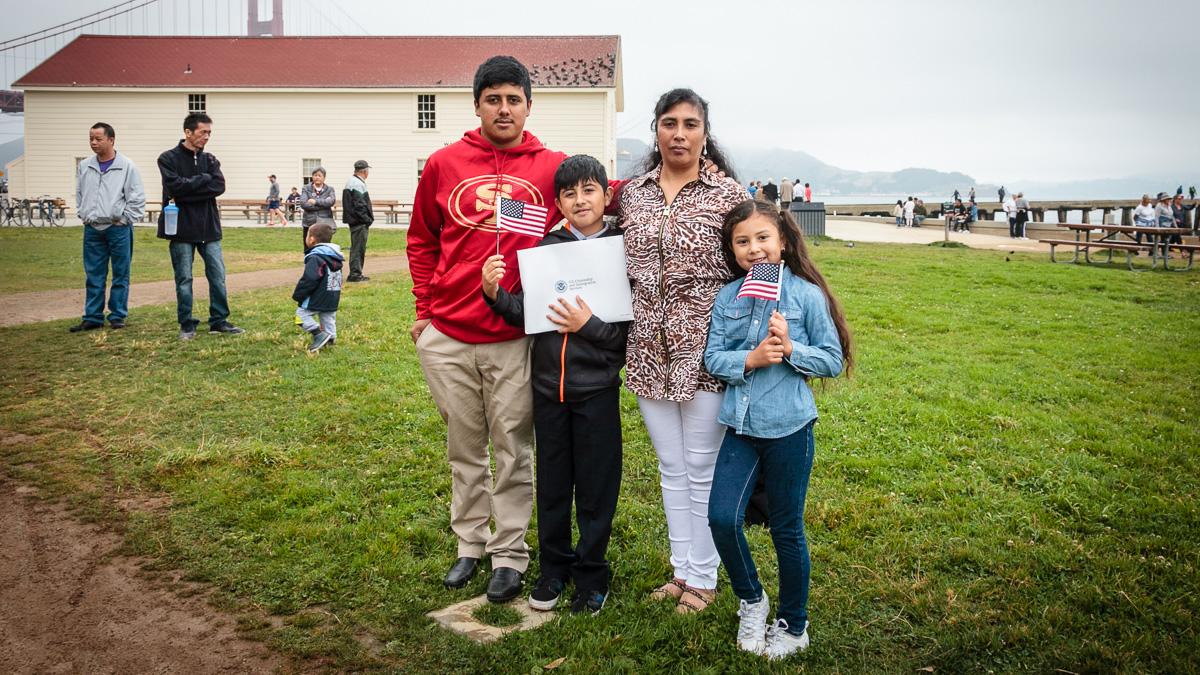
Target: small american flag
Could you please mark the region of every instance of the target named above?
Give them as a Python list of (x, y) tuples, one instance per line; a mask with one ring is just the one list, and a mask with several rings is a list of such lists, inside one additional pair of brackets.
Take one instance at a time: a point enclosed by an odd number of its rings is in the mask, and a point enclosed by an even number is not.
[(745, 279), (738, 293), (736, 298), (751, 297), (767, 300), (779, 300), (781, 292), (781, 283), (783, 262), (779, 263), (760, 263), (754, 264)]
[(498, 198), (498, 206), (497, 225), (499, 230), (541, 238), (545, 236), (545, 226), (549, 211), (544, 207), (513, 199)]

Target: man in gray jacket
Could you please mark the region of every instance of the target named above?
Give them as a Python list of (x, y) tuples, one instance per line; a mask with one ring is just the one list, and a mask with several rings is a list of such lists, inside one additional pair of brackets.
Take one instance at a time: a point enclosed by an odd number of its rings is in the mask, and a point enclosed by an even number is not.
[(89, 129), (89, 142), (94, 155), (80, 162), (77, 175), (76, 210), (84, 224), (83, 263), (86, 279), (86, 299), (81, 322), (70, 328), (71, 333), (103, 328), (107, 274), (111, 262), (112, 282), (108, 294), (108, 321), (113, 329), (124, 328), (128, 312), (128, 297), (133, 238), (132, 225), (143, 217), (146, 200), (143, 183), (137, 168), (131, 160), (115, 151), (115, 130), (108, 123), (98, 122)]

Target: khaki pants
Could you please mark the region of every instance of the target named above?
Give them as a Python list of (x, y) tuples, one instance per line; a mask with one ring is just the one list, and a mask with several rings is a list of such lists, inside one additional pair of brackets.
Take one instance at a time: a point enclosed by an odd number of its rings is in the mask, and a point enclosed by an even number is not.
[[(431, 323), (418, 338), (416, 348), (427, 383), (439, 411), (447, 425), (448, 457), (452, 474), (451, 527), (458, 539), (458, 556), (480, 558), (486, 553), (492, 556), (492, 567), (510, 567), (524, 573), (530, 559), (525, 539), (533, 507), (532, 442), (532, 395), (530, 385), (529, 338), (489, 344), (466, 344), (440, 333)], [(490, 472), (488, 445), (490, 435), (496, 470), (494, 480)], [(489, 519), (495, 519), (495, 533), (489, 529)]]

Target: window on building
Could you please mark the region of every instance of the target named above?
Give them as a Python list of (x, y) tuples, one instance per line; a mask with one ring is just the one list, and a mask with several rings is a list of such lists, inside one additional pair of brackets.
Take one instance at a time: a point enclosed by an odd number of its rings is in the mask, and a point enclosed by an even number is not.
[(417, 129), (436, 129), (436, 108), (435, 95), (429, 94), (419, 94), (417, 97)]
[(311, 176), (313, 171), (322, 166), (320, 158), (304, 158), (302, 161), (302, 180), (304, 185), (311, 183)]
[(426, 163), (426, 159), (417, 159), (417, 171), (416, 169), (417, 180), (419, 181), (423, 173)]
[(188, 109), (189, 113), (202, 113), (206, 112), (206, 94), (188, 94)]

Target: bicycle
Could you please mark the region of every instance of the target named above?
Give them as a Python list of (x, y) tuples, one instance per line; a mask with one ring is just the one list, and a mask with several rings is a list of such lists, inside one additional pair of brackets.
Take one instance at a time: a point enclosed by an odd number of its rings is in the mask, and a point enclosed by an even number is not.
[(27, 199), (22, 199), (14, 202), (15, 222), (17, 227), (32, 226), (31, 200)]
[(6, 196), (0, 196), (0, 226), (8, 226), (15, 221), (15, 207), (12, 201)]

